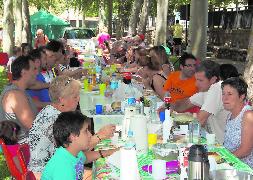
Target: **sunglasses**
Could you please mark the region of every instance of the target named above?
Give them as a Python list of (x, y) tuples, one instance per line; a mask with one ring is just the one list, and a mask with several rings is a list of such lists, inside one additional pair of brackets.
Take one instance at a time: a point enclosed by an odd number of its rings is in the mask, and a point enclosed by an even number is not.
[(194, 64), (186, 64), (183, 66), (190, 67), (196, 67), (198, 65)]
[(73, 80), (72, 79), (68, 79), (65, 84), (66, 87), (68, 84), (71, 84), (69, 83)]

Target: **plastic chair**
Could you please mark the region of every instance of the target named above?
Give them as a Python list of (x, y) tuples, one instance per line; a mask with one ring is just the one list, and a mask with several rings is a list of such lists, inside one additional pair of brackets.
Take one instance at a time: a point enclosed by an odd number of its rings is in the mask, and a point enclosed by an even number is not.
[(0, 144), (2, 148), (2, 149), (6, 162), (7, 165), (11, 175), (12, 176), (16, 179), (18, 180), (22, 180), (22, 174), (17, 167), (14, 161), (13, 157), (9, 151), (8, 151), (6, 146), (3, 140), (1, 138), (0, 140)]
[[(17, 151), (17, 155), (16, 156), (12, 156), (10, 152), (8, 151), (7, 147), (2, 139), (0, 139), (0, 144), (2, 147), (3, 152), (5, 157), (8, 168), (12, 176), (17, 180), (33, 180), (33, 173), (28, 171), (27, 168), (28, 162), (29, 164), (30, 156), (29, 145), (27, 144), (21, 144)], [(18, 159), (17, 160), (15, 163), (14, 158)], [(17, 167), (20, 166), (20, 168)], [(34, 178), (36, 179), (35, 176)]]
[(8, 62), (9, 58), (8, 59), (8, 54), (6, 53), (0, 53), (0, 65), (2, 65), (6, 66)]
[(18, 150), (17, 155), (22, 171), (23, 174), (27, 173), (27, 166), (29, 162), (30, 158), (30, 154), (29, 145), (27, 144), (24, 144), (20, 145), (20, 146)]

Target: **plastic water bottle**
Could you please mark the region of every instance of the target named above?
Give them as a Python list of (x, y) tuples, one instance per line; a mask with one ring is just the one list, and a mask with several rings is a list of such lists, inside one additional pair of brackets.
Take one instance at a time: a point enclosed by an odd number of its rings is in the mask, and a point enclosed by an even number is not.
[(129, 130), (128, 132), (127, 139), (125, 144), (125, 148), (128, 149), (136, 149), (136, 145), (133, 133), (133, 131)]
[(97, 84), (101, 83), (102, 71), (102, 67), (101, 62), (98, 56), (95, 55), (94, 58), (95, 56), (95, 62), (96, 76), (96, 82)]
[(170, 139), (171, 134), (170, 133), (171, 129), (173, 125), (172, 118), (171, 120), (170, 114), (170, 110), (167, 110), (166, 108), (165, 113), (165, 119), (163, 123), (163, 143), (167, 143)]
[(113, 73), (112, 76), (110, 83), (110, 87), (112, 90), (116, 90), (118, 87), (118, 81), (116, 77), (116, 74)]
[(194, 119), (193, 120), (189, 125), (189, 142), (194, 144), (198, 144), (200, 141), (200, 125), (196, 117), (196, 113), (193, 114)]

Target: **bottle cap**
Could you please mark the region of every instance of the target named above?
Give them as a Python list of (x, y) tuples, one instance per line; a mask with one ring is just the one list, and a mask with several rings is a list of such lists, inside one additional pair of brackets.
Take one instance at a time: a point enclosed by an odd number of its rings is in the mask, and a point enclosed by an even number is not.
[(164, 102), (166, 103), (170, 103), (171, 101), (171, 97), (164, 97)]
[(131, 80), (131, 73), (129, 72), (123, 72), (123, 78), (128, 79), (126, 80)]
[(133, 131), (129, 130), (128, 132), (128, 136), (131, 137), (133, 137)]

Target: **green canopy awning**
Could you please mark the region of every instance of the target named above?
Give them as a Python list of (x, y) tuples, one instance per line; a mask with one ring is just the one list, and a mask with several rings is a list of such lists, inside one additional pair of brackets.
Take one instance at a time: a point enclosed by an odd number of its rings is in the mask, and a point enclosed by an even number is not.
[(31, 25), (54, 25), (67, 26), (71, 25), (67, 22), (66, 22), (60, 18), (49, 13), (43, 10), (39, 10), (39, 11), (35, 13), (30, 17)]
[(43, 29), (44, 33), (45, 34), (47, 35), (49, 39), (58, 39), (62, 37), (64, 32), (64, 30), (65, 28), (70, 26), (70, 24), (62, 19), (56, 16), (51, 14), (44, 10), (39, 10), (39, 11), (30, 16), (31, 28), (32, 34), (35, 38), (37, 29)]

